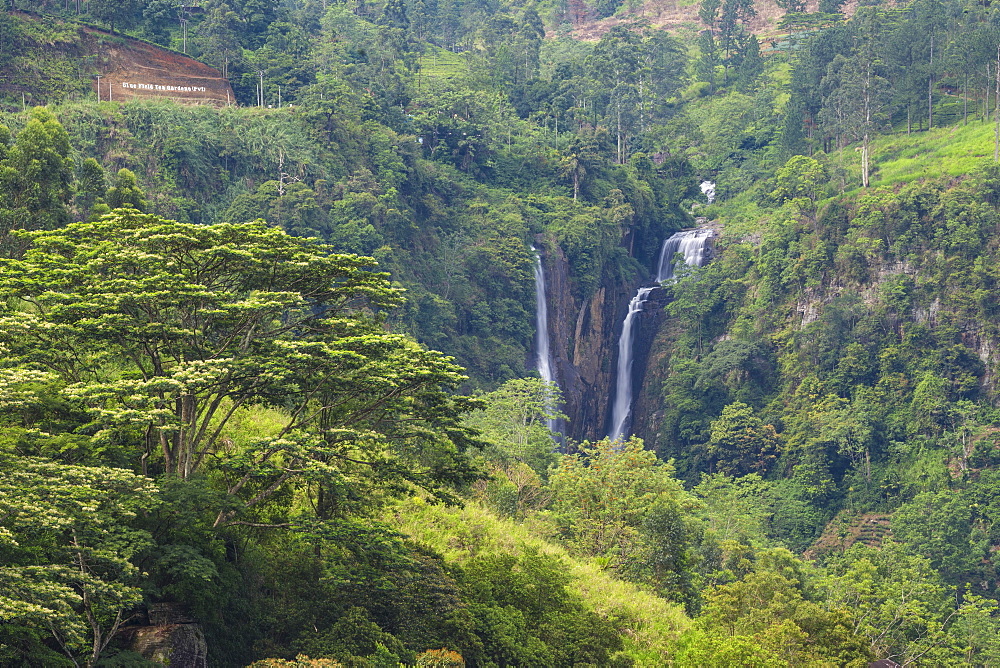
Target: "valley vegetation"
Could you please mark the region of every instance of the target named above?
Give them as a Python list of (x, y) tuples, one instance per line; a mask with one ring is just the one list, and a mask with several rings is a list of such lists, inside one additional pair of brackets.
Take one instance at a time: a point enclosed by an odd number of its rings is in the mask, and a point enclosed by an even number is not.
[[(1000, 415), (997, 411), (1000, 166), (996, 163), (1000, 17), (988, 5), (961, 1), (864, 2), (848, 17), (830, 0), (811, 13), (791, 1), (782, 20), (761, 28), (752, 1), (702, 0), (698, 24), (669, 33), (650, 27), (635, 2), (495, 3), (452, 0), (361, 2), (214, 0), (187, 14), (165, 0), (14, 3), (0, 19), (0, 662), (10, 666), (149, 665), (124, 639), (156, 603), (182, 608), (204, 630), (210, 665), (479, 666), (864, 666), (876, 659), (926, 666), (991, 666), (1000, 662)], [(714, 261), (665, 287), (670, 303), (647, 366), (642, 401), (653, 408), (626, 443), (572, 441), (557, 450), (546, 425), (556, 391), (533, 372), (533, 244), (565, 260), (575, 305), (647, 279), (664, 237), (695, 224), (696, 215), (720, 226)], [(224, 71), (241, 104), (224, 108), (94, 100), (78, 20), (180, 50)], [(621, 21), (592, 43), (572, 39), (568, 24), (612, 15)], [(719, 199), (709, 205), (697, 187), (715, 181)]]

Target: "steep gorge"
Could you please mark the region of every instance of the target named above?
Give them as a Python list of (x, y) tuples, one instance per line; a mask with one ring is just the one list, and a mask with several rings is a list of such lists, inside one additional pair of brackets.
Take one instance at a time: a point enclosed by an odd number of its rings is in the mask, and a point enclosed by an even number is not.
[(569, 263), (561, 249), (556, 244), (546, 244), (542, 258), (547, 278), (551, 351), (555, 366), (555, 377), (564, 397), (564, 412), (567, 416), (566, 435), (575, 440), (595, 440), (603, 437), (604, 421), (608, 408), (608, 389), (613, 373), (613, 350), (617, 340), (616, 325), (620, 323), (619, 307), (628, 297), (629, 287), (609, 280), (603, 281), (588, 299), (582, 302), (573, 297)]
[(632, 286), (605, 279), (591, 297), (582, 303), (575, 299), (570, 288), (570, 270), (565, 256), (556, 244), (549, 244), (550, 252), (539, 256), (536, 285), (543, 275), (551, 277), (544, 284), (550, 311), (545, 318), (537, 318), (535, 323), (548, 322), (548, 337), (536, 332), (537, 367), (544, 380), (554, 380), (563, 393), (567, 424), (560, 426), (571, 439), (593, 441), (604, 437), (623, 438), (633, 431), (644, 431), (634, 411), (635, 406), (641, 404), (648, 356), (663, 318), (668, 298), (658, 285), (674, 279), (674, 258), (677, 253), (683, 255), (682, 263), (701, 267), (711, 256), (711, 241), (715, 233), (706, 227), (677, 233), (663, 242), (651, 284), (644, 280), (636, 293)]

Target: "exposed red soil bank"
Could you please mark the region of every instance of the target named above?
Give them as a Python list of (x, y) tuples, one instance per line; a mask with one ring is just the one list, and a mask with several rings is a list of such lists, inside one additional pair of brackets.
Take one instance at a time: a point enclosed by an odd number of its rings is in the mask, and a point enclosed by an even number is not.
[(99, 92), (97, 78), (92, 87), (102, 100), (117, 100), (165, 98), (184, 103), (223, 105), (236, 103), (230, 83), (214, 68), (180, 54), (140, 41), (110, 34), (88, 27), (83, 29), (85, 49), (98, 57), (99, 69), (102, 73)]
[[(229, 83), (215, 68), (160, 46), (83, 24), (21, 11), (9, 12), (0, 10), (0, 21), (11, 19), (26, 24), (38, 22), (41, 28), (20, 31), (22, 43), (14, 45), (23, 52), (7, 53), (6, 70), (0, 70), (0, 90), (15, 99), (25, 93), (31, 102), (43, 103), (84, 92), (87, 85), (102, 100), (118, 100), (167, 98), (183, 103), (222, 105), (235, 104), (235, 97)], [(0, 41), (0, 50), (6, 46)]]

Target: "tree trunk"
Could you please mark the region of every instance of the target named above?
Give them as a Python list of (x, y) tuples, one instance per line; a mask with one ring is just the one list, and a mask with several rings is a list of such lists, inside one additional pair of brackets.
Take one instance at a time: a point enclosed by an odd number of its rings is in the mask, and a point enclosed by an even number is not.
[(998, 45), (997, 54), (996, 83), (994, 116), (995, 132), (994, 161), (1000, 163), (1000, 45)]
[(869, 187), (869, 134), (866, 132), (863, 139), (862, 148), (862, 180), (864, 189)]
[(930, 71), (928, 81), (928, 131), (932, 130), (933, 114), (932, 94), (933, 90), (933, 65), (934, 43), (934, 38), (932, 34), (930, 41), (930, 60), (929, 58)]
[(968, 73), (966, 70), (963, 85), (963, 124), (966, 125), (968, 124)]

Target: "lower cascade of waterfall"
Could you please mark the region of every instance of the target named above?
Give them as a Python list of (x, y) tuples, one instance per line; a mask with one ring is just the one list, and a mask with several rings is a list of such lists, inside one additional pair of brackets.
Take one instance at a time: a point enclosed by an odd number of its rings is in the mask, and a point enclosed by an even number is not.
[[(611, 440), (621, 441), (627, 438), (633, 398), (634, 328), (636, 318), (651, 294), (659, 285), (639, 287), (629, 304), (622, 328), (618, 346), (618, 362), (614, 388), (615, 393), (611, 413), (611, 429), (608, 436)], [(678, 232), (664, 241), (658, 258), (656, 284), (675, 280), (675, 271), (682, 263), (691, 266), (703, 266), (707, 260), (708, 242), (715, 232), (707, 227)], [(675, 261), (675, 257), (678, 253), (683, 255), (683, 260)]]
[[(555, 365), (550, 346), (548, 324), (545, 276), (540, 254), (535, 252), (535, 264), (534, 269), (536, 304), (536, 331), (535, 336), (536, 364), (540, 377), (547, 383), (557, 384), (554, 372)], [(550, 430), (556, 435), (559, 431), (559, 421), (555, 419), (548, 419), (547, 423)], [(546, 409), (552, 410), (557, 407), (547, 404)], [(533, 246), (532, 251), (537, 251)]]
[(625, 424), (631, 411), (632, 395), (632, 367), (633, 363), (632, 348), (634, 339), (633, 332), (633, 326), (635, 318), (641, 311), (649, 295), (655, 288), (655, 287), (641, 287), (629, 303), (628, 310), (624, 320), (618, 346), (618, 367), (616, 375), (615, 394), (615, 400), (612, 412), (612, 422), (613, 428), (609, 436), (612, 440), (623, 440), (625, 436)]

